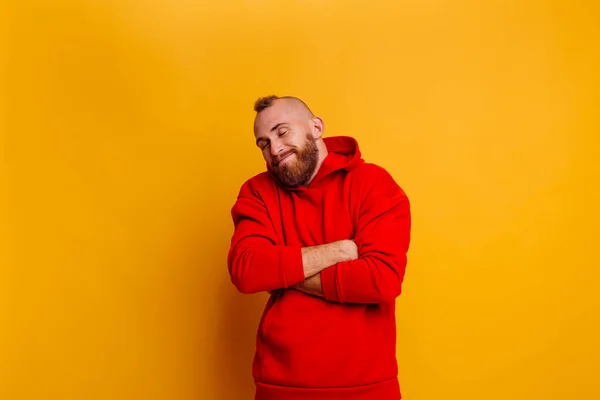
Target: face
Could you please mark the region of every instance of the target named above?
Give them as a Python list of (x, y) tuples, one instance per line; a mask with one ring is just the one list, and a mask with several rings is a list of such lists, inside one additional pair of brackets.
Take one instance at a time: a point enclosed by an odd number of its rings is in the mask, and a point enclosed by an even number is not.
[(257, 115), (255, 126), (256, 143), (261, 151), (269, 169), (282, 184), (289, 187), (296, 187), (304, 185), (311, 180), (316, 170), (319, 158), (319, 153), (316, 141), (321, 135), (321, 122), (317, 117), (313, 117), (305, 110), (292, 104), (287, 104), (281, 100), (277, 100), (274, 104)]

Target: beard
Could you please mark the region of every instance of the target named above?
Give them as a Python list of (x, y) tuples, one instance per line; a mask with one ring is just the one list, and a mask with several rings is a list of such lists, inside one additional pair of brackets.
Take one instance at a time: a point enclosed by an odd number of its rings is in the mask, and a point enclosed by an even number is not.
[(285, 186), (295, 188), (306, 184), (312, 177), (318, 162), (318, 150), (315, 139), (309, 134), (307, 134), (303, 147), (290, 150), (291, 153), (295, 154), (296, 160), (292, 160), (288, 161), (283, 164), (271, 165), (271, 171), (280, 182)]

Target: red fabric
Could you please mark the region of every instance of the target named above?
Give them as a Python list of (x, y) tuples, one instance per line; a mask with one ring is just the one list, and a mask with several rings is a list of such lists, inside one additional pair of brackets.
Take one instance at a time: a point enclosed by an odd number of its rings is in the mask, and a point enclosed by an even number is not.
[[(348, 137), (324, 138), (329, 153), (317, 175), (307, 188), (290, 189), (281, 187), (267, 171), (248, 180), (242, 187), (232, 213), (235, 228), (228, 257), (228, 266), (232, 281), (242, 293), (272, 291), (259, 325), (253, 371), (257, 386), (256, 400), (278, 399), (291, 400), (326, 398), (350, 398), (358, 400), (400, 400), (397, 376), (396, 347), (395, 300), (400, 294), (406, 265), (411, 223), (409, 202), (405, 194), (387, 171), (363, 160), (356, 141)], [(304, 280), (301, 247), (328, 243), (344, 239), (355, 239), (360, 257), (354, 261), (339, 263), (320, 272), (325, 300), (286, 288)]]

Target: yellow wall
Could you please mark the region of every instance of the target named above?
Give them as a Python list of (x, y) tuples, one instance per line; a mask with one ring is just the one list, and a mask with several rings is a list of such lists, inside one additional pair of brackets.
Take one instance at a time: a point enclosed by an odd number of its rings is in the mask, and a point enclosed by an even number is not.
[(398, 301), (398, 356), (402, 389), (407, 400), (510, 400), (559, 399), (590, 400), (600, 398), (599, 350), (599, 192), (599, 7), (596, 1), (309, 1), (58, 1), (39, 3), (13, 0), (3, 11), (2, 86), (3, 206), (3, 251), (0, 281), (0, 399), (15, 399), (251, 399), (251, 368), (255, 329), (266, 295), (243, 296), (230, 285), (225, 262), (231, 231), (229, 211), (242, 181), (264, 168), (260, 153), (252, 146), (252, 104), (257, 96), (273, 93), (301, 96), (325, 119), (327, 135), (352, 135), (358, 138), (366, 158), (388, 168), (408, 194), (413, 204), (414, 231), (404, 295)]

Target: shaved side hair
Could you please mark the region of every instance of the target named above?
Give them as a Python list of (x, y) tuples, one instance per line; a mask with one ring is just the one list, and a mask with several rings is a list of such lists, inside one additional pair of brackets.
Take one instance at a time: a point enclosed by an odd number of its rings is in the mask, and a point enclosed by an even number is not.
[(275, 101), (280, 100), (288, 100), (305, 109), (311, 117), (315, 116), (305, 102), (298, 98), (293, 96), (282, 96), (270, 95), (268, 96), (261, 97), (255, 101), (254, 107), (254, 111), (258, 113), (273, 105)]

